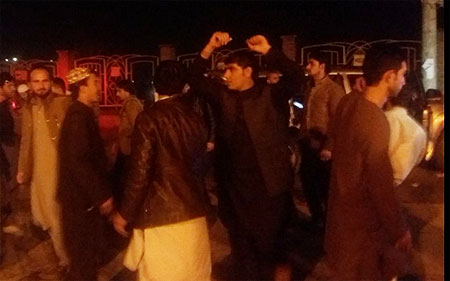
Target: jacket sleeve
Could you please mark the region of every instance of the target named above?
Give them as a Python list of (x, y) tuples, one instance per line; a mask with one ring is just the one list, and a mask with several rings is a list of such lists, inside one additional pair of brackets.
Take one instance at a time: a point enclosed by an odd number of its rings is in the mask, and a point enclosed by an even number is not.
[(189, 70), (188, 75), (188, 83), (193, 90), (198, 94), (203, 96), (209, 103), (217, 104), (219, 101), (218, 97), (220, 89), (220, 85), (213, 79), (206, 77), (205, 75), (209, 69), (210, 65), (210, 60), (204, 59), (199, 55), (194, 61)]
[(278, 50), (271, 48), (264, 58), (268, 66), (271, 68), (279, 70), (282, 74), (280, 81), (274, 85), (274, 89), (276, 96), (280, 97), (287, 101), (300, 91), (301, 85), (304, 78), (301, 68), (297, 63), (291, 60)]
[(126, 181), (124, 188), (124, 194), (120, 205), (119, 212), (128, 222), (132, 222), (141, 208), (147, 195), (151, 180), (151, 174), (155, 156), (155, 130), (154, 125), (146, 113), (142, 112), (137, 117), (134, 130), (132, 136), (132, 147), (130, 164)]
[(209, 103), (205, 102), (205, 108), (208, 125), (208, 141), (210, 142), (214, 142), (216, 137), (216, 135), (217, 121), (212, 108), (211, 107)]
[[(376, 212), (378, 218), (382, 223), (384, 228), (390, 235), (392, 244), (407, 231), (407, 226), (401, 214), (399, 202), (396, 197), (393, 178), (393, 172), (388, 153), (389, 137), (389, 126), (386, 120), (376, 117), (376, 121), (367, 125), (367, 134), (364, 138), (365, 140), (363, 152), (365, 156), (364, 163), (364, 167), (366, 167), (366, 172), (367, 178), (363, 179), (369, 188), (368, 192)], [(373, 126), (376, 124), (380, 126)]]
[(66, 117), (63, 129), (67, 134), (60, 146), (64, 156), (59, 160), (69, 162), (66, 167), (72, 169), (74, 175), (73, 180), (77, 181), (81, 192), (87, 195), (91, 204), (96, 207), (100, 206), (105, 201), (112, 196), (110, 188), (107, 183), (107, 179), (106, 170), (100, 170), (105, 167), (100, 167), (94, 164), (91, 153), (91, 143), (90, 141), (91, 135), (89, 131), (89, 122), (94, 121), (89, 119), (86, 115), (81, 112), (76, 112)]

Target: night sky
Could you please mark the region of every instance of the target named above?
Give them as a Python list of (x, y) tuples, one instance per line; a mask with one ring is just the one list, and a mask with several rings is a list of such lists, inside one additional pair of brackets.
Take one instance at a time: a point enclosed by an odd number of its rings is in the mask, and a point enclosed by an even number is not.
[(353, 42), (357, 40), (400, 39), (421, 40), (421, 0), (398, 0), (394, 1), (372, 0), (346, 1), (342, 0), (279, 2), (171, 2), (156, 3), (138, 2), (87, 2), (83, 1), (71, 2), (15, 2), (1, 1), (1, 27), (0, 50), (1, 58), (16, 56), (23, 59), (38, 58), (47, 59), (56, 58), (55, 49), (74, 49), (79, 51), (80, 55), (117, 54), (137, 53), (159, 55), (158, 44), (171, 43), (177, 47), (177, 54), (198, 52), (214, 31), (221, 30), (229, 32), (233, 38), (230, 48), (244, 47), (244, 40), (253, 34), (260, 33), (267, 35), (275, 45), (279, 44), (279, 35), (296, 34), (300, 45), (305, 45), (335, 41)]

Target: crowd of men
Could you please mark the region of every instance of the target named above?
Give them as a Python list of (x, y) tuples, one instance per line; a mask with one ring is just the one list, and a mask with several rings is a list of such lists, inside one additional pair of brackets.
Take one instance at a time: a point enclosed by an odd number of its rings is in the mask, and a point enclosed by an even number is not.
[[(74, 68), (66, 77), (71, 95), (67, 97), (64, 81), (53, 80), (47, 68), (36, 67), (30, 71), (24, 99), (16, 181), (30, 186), (33, 223), (49, 233), (65, 280), (96, 280), (99, 269), (111, 259), (110, 250), (119, 246), (113, 242), (112, 228), (129, 240), (122, 263), (131, 271), (138, 271), (138, 280), (211, 280), (211, 250), (208, 234), (208, 220), (211, 210), (204, 178), (213, 163), (218, 199), (218, 216), (228, 232), (231, 249), (229, 280), (291, 280), (292, 266), (285, 241), (286, 231), (297, 215), (291, 191), (295, 176), (289, 158), (289, 137), (290, 101), (300, 90), (304, 75), (299, 65), (271, 46), (266, 37), (257, 34), (246, 41), (248, 50), (231, 53), (224, 61), (223, 78), (218, 80), (205, 75), (210, 69), (210, 58), (214, 51), (230, 42), (231, 38), (227, 32), (215, 32), (188, 71), (177, 61), (161, 61), (155, 74), (154, 83), (158, 98), (154, 104), (145, 107), (136, 97), (133, 82), (126, 80), (117, 83), (117, 93), (123, 104), (120, 114), (118, 154), (114, 168), (110, 171), (95, 109), (100, 94), (100, 80), (96, 73), (86, 68)], [(423, 135), (411, 136), (416, 142), (398, 152), (400, 146), (409, 141), (399, 139), (400, 131), (411, 131), (410, 126), (420, 126), (407, 120), (406, 110), (396, 109), (387, 119), (383, 109), (387, 101), (401, 107), (401, 100), (396, 99), (405, 82), (406, 62), (400, 50), (392, 46), (369, 49), (363, 65), (364, 79), (351, 94), (346, 95), (343, 88), (328, 77), (330, 65), (322, 53), (311, 53), (306, 70), (309, 76), (298, 140), (302, 157), (299, 175), (314, 225), (324, 234), (325, 260), (330, 272), (329, 280), (391, 280), (405, 273), (407, 257), (412, 245), (411, 236), (395, 196), (395, 188), (423, 156)], [(13, 78), (7, 73), (2, 73), (0, 82), (1, 145), (0, 164), (2, 213), (6, 210), (10, 185), (13, 181), (8, 160), (2, 147), (15, 143), (14, 122), (10, 113), (10, 99), (16, 94)], [(266, 83), (258, 81), (259, 67), (254, 54), (260, 54), (271, 71)], [(411, 160), (394, 165), (412, 151)]]

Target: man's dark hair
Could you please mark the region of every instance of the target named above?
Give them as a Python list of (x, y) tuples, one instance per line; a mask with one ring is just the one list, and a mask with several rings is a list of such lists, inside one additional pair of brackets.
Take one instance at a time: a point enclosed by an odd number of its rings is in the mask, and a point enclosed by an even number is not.
[(59, 77), (54, 77), (52, 81), (53, 85), (55, 85), (61, 88), (64, 94), (66, 92), (66, 88), (65, 83), (63, 79)]
[(13, 77), (12, 76), (9, 72), (1, 72), (0, 75), (0, 87), (4, 86), (5, 82), (8, 81), (12, 82), (13, 81)]
[(134, 83), (130, 80), (126, 79), (119, 81), (116, 85), (116, 89), (122, 89), (129, 93), (131, 94), (129, 95), (136, 95), (136, 91)]
[(402, 52), (400, 47), (392, 44), (386, 44), (381, 46), (371, 48), (366, 54), (363, 65), (363, 75), (366, 81), (367, 86), (372, 86), (378, 84), (387, 70), (394, 70), (396, 71), (400, 69), (403, 61), (406, 61), (406, 59)]
[(230, 64), (235, 63), (244, 69), (244, 68), (251, 67), (252, 69), (252, 78), (254, 82), (256, 82), (258, 78), (259, 72), (259, 65), (257, 60), (255, 57), (254, 53), (249, 50), (243, 50), (231, 53), (227, 58), (226, 56), (224, 63), (226, 64)]
[(267, 70), (267, 74), (275, 73), (280, 74), (282, 73), (277, 69), (275, 68), (270, 68), (268, 69)]
[(390, 99), (390, 103), (394, 106), (399, 106), (408, 109), (410, 109), (411, 106), (414, 98), (413, 96), (415, 91), (415, 89), (406, 85), (400, 91), (397, 96), (393, 97)]
[(161, 62), (156, 71), (154, 79), (154, 83), (157, 93), (161, 95), (170, 95), (177, 94), (181, 93), (187, 81), (186, 72), (185, 68), (180, 62), (171, 60), (167, 60), (162, 62)]
[(331, 70), (330, 65), (330, 56), (324, 52), (318, 51), (320, 50), (315, 50), (310, 53), (308, 58), (311, 59), (317, 60), (319, 63), (320, 64), (325, 64), (325, 69), (324, 69), (326, 74), (329, 74)]
[(32, 72), (38, 69), (45, 70), (49, 75), (50, 80), (53, 80), (53, 74), (48, 68), (43, 65), (39, 64), (37, 64), (33, 66), (29, 72), (30, 76)]

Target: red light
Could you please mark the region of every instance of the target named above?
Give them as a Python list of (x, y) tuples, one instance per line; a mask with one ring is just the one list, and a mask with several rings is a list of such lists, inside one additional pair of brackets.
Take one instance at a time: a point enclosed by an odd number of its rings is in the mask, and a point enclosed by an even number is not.
[(17, 107), (17, 105), (15, 101), (12, 101), (11, 104), (12, 109), (16, 109)]

